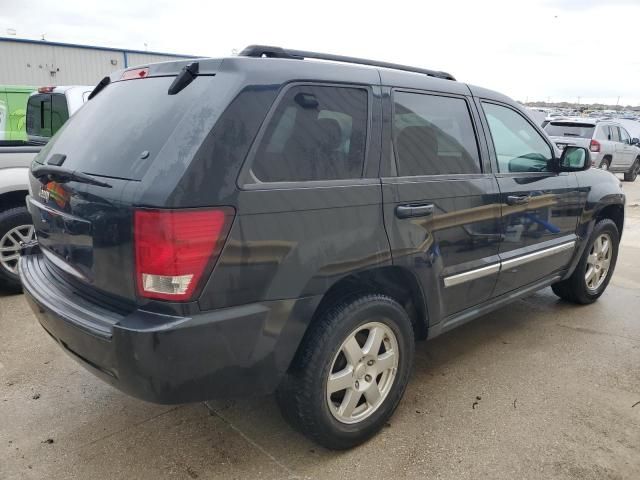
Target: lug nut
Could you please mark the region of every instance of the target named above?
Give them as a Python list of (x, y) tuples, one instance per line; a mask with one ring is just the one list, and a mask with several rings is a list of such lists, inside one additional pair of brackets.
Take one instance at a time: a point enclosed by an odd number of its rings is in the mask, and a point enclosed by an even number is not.
[(368, 366), (372, 366), (374, 364), (374, 360), (369, 360), (367, 363)]
[(356, 389), (359, 388), (359, 381), (356, 381), (355, 383), (355, 387)]
[(367, 374), (366, 376), (365, 374), (365, 380), (368, 382), (370, 382), (372, 378), (371, 376)]

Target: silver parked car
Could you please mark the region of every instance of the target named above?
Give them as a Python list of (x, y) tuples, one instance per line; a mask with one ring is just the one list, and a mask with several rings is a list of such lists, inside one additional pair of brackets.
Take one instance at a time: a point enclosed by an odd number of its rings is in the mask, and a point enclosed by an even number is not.
[(636, 138), (632, 138), (623, 126), (613, 121), (582, 118), (578, 119), (563, 119), (550, 122), (543, 128), (560, 150), (572, 145), (589, 148), (593, 165), (615, 173), (624, 173), (624, 181), (634, 181), (640, 170), (640, 141)]

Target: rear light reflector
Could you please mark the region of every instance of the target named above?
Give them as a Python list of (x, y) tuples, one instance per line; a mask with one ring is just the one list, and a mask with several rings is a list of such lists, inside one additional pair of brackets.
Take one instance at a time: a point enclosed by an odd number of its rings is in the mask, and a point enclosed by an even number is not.
[(590, 151), (593, 152), (600, 152), (600, 147), (601, 147), (600, 143), (596, 140), (594, 140), (592, 139), (590, 143)]
[(146, 68), (140, 68), (132, 69), (124, 71), (120, 79), (121, 80), (128, 80), (145, 78), (148, 75), (149, 69), (145, 67)]
[(202, 210), (153, 210), (141, 209), (134, 212), (134, 235), (137, 292), (140, 297), (177, 301), (190, 301), (200, 285), (203, 275), (212, 268), (222, 248), (233, 219), (234, 213), (233, 208), (223, 207), (214, 209)]

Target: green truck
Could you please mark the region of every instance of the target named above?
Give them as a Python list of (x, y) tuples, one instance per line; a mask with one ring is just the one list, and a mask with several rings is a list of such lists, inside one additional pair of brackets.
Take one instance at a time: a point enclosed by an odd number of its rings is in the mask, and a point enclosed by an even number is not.
[(36, 90), (36, 87), (8, 85), (0, 85), (0, 145), (17, 145), (27, 141), (26, 122), (26, 112), (27, 104), (30, 94)]

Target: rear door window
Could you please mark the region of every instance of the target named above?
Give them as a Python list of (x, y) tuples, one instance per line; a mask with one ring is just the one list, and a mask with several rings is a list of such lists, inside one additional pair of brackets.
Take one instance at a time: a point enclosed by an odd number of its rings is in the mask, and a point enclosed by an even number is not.
[(467, 102), (461, 98), (431, 95), (418, 93), (394, 92), (393, 136), (399, 176), (412, 176), (458, 174), (473, 174), (481, 172), (477, 142)]
[(610, 126), (611, 134), (611, 140), (616, 142), (620, 142), (621, 140), (620, 133), (618, 128), (619, 127), (611, 125), (613, 126)]
[(271, 182), (287, 182), (353, 179), (362, 178), (366, 147), (368, 116), (368, 91), (363, 88), (310, 85), (298, 85), (290, 88), (281, 99), (269, 121), (256, 149), (250, 172), (250, 181), (254, 183)]

